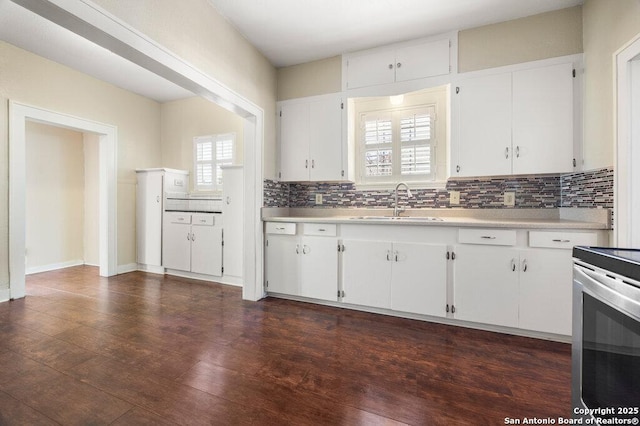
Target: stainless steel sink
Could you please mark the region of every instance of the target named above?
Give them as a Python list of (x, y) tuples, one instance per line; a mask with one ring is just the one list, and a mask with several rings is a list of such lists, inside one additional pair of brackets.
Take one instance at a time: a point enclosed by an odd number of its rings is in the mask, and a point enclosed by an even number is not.
[(427, 217), (413, 216), (415, 217), (405, 216), (356, 216), (349, 219), (364, 220), (369, 220), (392, 221), (442, 221), (443, 219), (439, 217)]

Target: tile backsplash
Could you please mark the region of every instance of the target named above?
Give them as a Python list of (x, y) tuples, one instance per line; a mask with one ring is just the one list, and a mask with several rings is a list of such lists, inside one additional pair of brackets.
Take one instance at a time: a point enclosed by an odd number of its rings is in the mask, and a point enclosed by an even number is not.
[[(504, 208), (503, 200), (504, 192), (514, 192), (516, 197), (515, 208), (601, 207), (606, 208), (613, 208), (613, 168), (604, 168), (599, 170), (561, 175), (517, 176), (468, 179), (450, 179), (446, 184), (446, 189), (412, 189), (413, 198), (407, 198), (405, 189), (400, 190), (401, 204), (413, 208)], [(394, 190), (367, 190), (357, 189), (354, 183), (284, 183), (265, 179), (264, 184), (264, 207), (365, 208), (388, 208), (394, 205)], [(449, 191), (460, 191), (460, 205), (449, 205)], [(315, 205), (315, 194), (322, 194), (322, 205)]]

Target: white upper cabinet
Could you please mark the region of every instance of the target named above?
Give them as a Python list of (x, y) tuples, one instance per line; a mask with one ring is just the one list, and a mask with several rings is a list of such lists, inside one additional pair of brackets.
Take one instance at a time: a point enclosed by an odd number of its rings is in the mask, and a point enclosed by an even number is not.
[(519, 69), (509, 72), (482, 75), (463, 79), (456, 85), (453, 94), (457, 108), (457, 123), (453, 124), (458, 134), (454, 138), (452, 151), (457, 152), (453, 157), (451, 173), (453, 177), (485, 176), (519, 174), (564, 173), (574, 171), (574, 127), (574, 91), (573, 62)]
[(546, 67), (513, 72), (513, 144), (514, 148), (513, 167), (513, 174), (552, 173), (573, 172), (573, 90), (572, 63), (568, 63)]
[(459, 86), (459, 117), (458, 121), (459, 131), (459, 160), (454, 171), (454, 176), (506, 175), (511, 173), (511, 73), (504, 73), (469, 79)]
[(450, 38), (416, 44), (378, 49), (369, 53), (365, 52), (356, 53), (346, 56), (346, 89), (353, 89), (397, 82), (413, 80), (447, 74), (450, 72)]
[(278, 102), (279, 116), (280, 172), (280, 181), (338, 181), (347, 179), (347, 151), (345, 147), (346, 141), (343, 135), (343, 119), (344, 105), (341, 93), (335, 94)]

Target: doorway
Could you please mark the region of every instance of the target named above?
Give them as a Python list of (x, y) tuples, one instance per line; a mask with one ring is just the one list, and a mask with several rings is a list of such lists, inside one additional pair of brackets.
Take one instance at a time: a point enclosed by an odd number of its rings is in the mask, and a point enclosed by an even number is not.
[(32, 121), (94, 135), (98, 142), (99, 182), (98, 220), (99, 224), (99, 274), (106, 277), (116, 275), (117, 271), (116, 193), (116, 162), (117, 128), (112, 126), (10, 101), (9, 108), (9, 166), (9, 239), (11, 248), (9, 258), (10, 288), (8, 298), (12, 299), (25, 297), (25, 290), (26, 200), (25, 196), (26, 184), (26, 123)]

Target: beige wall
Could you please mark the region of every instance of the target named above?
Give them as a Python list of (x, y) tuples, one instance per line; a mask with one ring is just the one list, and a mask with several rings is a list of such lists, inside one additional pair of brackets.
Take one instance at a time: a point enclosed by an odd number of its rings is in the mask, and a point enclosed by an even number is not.
[(584, 44), (585, 57), (584, 132), (584, 166), (586, 170), (614, 165), (614, 125), (615, 121), (614, 112), (614, 53), (640, 32), (640, 3), (636, 0), (617, 0), (613, 1), (597, 0), (587, 0), (583, 7)]
[(283, 100), (338, 92), (342, 91), (341, 78), (342, 61), (341, 56), (334, 57), (302, 64), (282, 68), (278, 69), (277, 76), (278, 101)]
[(54, 267), (59, 264), (72, 263), (82, 263), (84, 256), (84, 158), (82, 133), (70, 130), (32, 122), (26, 124), (26, 190), (25, 194), (26, 208), (26, 271), (44, 267)]
[(276, 173), (275, 140), (276, 70), (259, 51), (254, 47), (223, 17), (215, 10), (207, 0), (140, 0), (134, 1), (112, 0), (94, 0), (97, 4), (170, 50), (208, 75), (216, 79), (262, 108), (265, 112), (264, 173), (266, 178), (274, 178)]
[[(242, 140), (244, 119), (202, 98), (195, 97), (188, 99), (164, 103), (161, 106), (161, 135), (163, 166), (176, 169), (189, 170), (193, 177), (193, 137), (234, 132), (236, 136), (236, 164), (243, 164), (242, 156), (243, 146)], [(191, 179), (191, 190), (193, 190), (193, 179)]]
[(161, 167), (160, 130), (160, 107), (158, 103), (118, 88), (0, 41), (0, 176), (5, 176), (0, 182), (0, 200), (4, 200), (0, 213), (0, 289), (8, 287), (8, 171), (8, 100), (15, 101), (111, 125), (118, 126), (118, 180), (117, 184), (118, 200), (118, 265), (134, 264), (136, 260), (135, 243), (135, 168)]
[(466, 72), (573, 54), (582, 53), (582, 11), (580, 6), (574, 7), (481, 27), (460, 31), (458, 42), (458, 72)]

